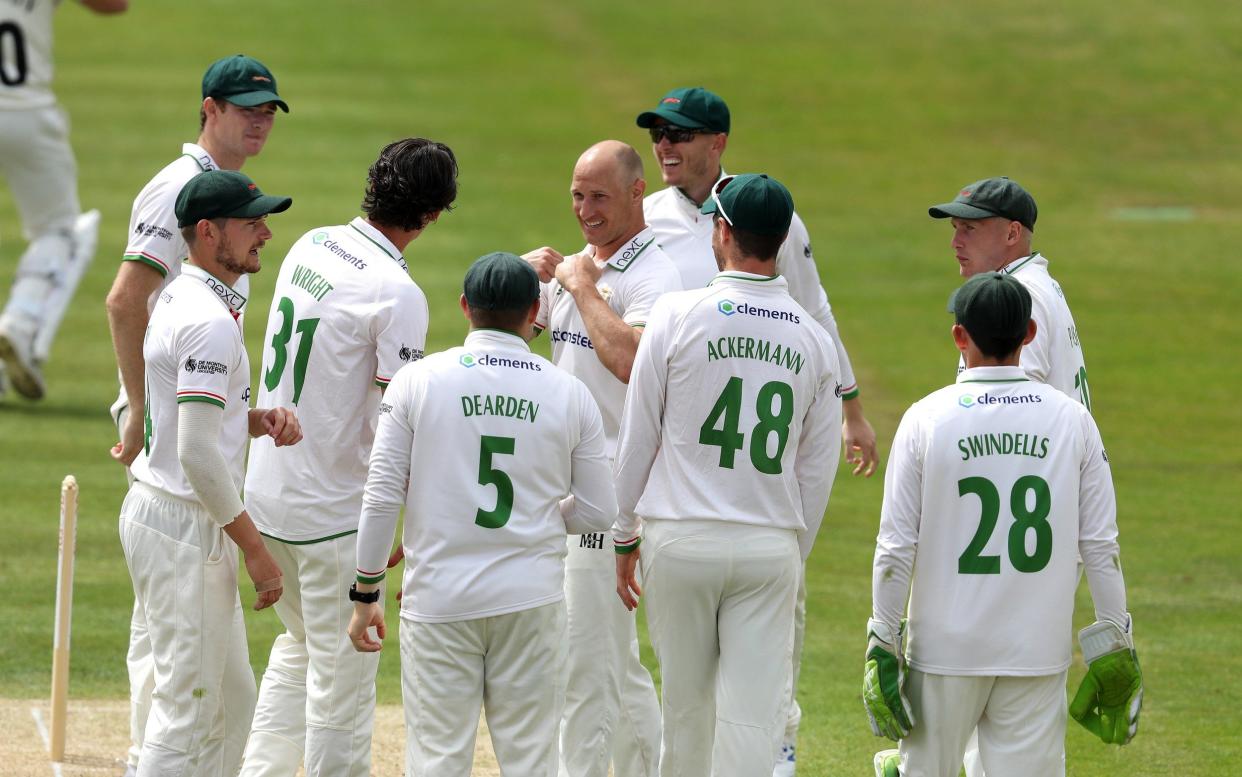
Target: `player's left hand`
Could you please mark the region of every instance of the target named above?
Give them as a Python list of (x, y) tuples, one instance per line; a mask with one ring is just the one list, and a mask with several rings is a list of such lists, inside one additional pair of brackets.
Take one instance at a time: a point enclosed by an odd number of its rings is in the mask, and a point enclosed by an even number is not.
[(1079, 637), (1088, 671), (1069, 706), (1069, 715), (1107, 744), (1125, 745), (1136, 735), (1143, 694), (1143, 678), (1130, 633), (1115, 623), (1104, 619), (1082, 630)]
[(868, 622), (868, 646), (865, 654), (863, 700), (873, 734), (897, 741), (909, 734), (914, 722), (912, 711), (904, 692), (905, 666), (902, 651), (902, 641), (904, 634), (904, 620), (895, 635), (889, 625), (871, 618)]
[[(382, 641), (386, 636), (386, 626), (384, 621), (383, 608), (379, 602), (371, 603), (355, 602), (355, 608), (347, 629), (347, 633), (355, 649), (360, 652), (379, 652), (382, 648)], [(371, 637), (369, 630), (374, 625), (378, 640)]]
[(617, 592), (627, 610), (632, 611), (637, 608), (642, 591), (637, 579), (637, 566), (640, 556), (641, 550), (637, 548), (628, 554), (616, 554)]
[[(847, 464), (854, 465), (852, 474), (856, 476), (860, 474), (870, 478), (875, 471), (879, 460), (876, 433), (861, 412), (855, 413), (845, 412), (843, 416), (842, 430), (843, 450)], [(846, 400), (847, 404), (858, 400)]]
[(276, 447), (288, 446), (298, 443), (303, 437), (298, 419), (294, 411), (288, 408), (277, 407), (272, 409), (251, 411), (251, 436), (258, 436), (263, 435), (270, 436), (275, 442)]

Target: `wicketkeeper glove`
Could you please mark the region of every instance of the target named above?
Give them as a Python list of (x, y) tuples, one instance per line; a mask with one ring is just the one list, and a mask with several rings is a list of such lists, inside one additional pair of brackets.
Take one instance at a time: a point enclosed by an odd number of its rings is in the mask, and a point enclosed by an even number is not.
[(1111, 621), (1098, 621), (1080, 631), (1079, 639), (1088, 670), (1069, 708), (1070, 715), (1088, 730), (1100, 737), (1106, 743), (1125, 745), (1136, 735), (1143, 694), (1142, 675), (1130, 631)]
[(906, 674), (902, 646), (906, 624), (904, 619), (895, 635), (889, 625), (871, 618), (868, 622), (868, 644), (865, 656), (864, 672), (863, 699), (873, 734), (886, 737), (895, 741), (909, 734), (914, 723), (911, 708), (903, 690)]

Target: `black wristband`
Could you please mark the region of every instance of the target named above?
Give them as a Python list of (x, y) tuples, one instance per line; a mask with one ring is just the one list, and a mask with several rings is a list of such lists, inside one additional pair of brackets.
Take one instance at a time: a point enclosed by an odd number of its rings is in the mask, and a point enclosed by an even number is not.
[(378, 589), (368, 593), (359, 592), (356, 587), (356, 583), (350, 586), (348, 596), (351, 601), (363, 603), (376, 603), (380, 597), (380, 590)]

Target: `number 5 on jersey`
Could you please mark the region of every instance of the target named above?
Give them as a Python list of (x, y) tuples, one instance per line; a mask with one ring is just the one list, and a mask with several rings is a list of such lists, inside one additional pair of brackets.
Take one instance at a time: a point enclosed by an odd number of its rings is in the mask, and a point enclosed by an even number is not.
[[(274, 353), (273, 361), (264, 376), (264, 382), (268, 391), (274, 391), (281, 381), (288, 358), (287, 348), (295, 328), (295, 314), (292, 300), (283, 296), (278, 302), (277, 309), (281, 315), (280, 327), (273, 335), (270, 343)], [(315, 332), (320, 320), (319, 318), (307, 318), (296, 322), (296, 330), (299, 336), (293, 371), (293, 390), (292, 405), (298, 405), (305, 378), (306, 371)]]

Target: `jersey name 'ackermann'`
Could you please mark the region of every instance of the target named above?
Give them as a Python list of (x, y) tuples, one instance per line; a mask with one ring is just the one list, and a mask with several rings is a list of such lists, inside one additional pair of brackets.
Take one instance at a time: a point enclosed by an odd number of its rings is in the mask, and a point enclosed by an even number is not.
[(805, 360), (802, 354), (790, 347), (757, 338), (738, 336), (729, 336), (706, 341), (708, 361), (729, 358), (742, 358), (758, 360), (782, 366), (799, 375)]
[(554, 329), (551, 334), (551, 343), (563, 342), (593, 350), (594, 348), (592, 340), (585, 334), (573, 331), (560, 329)]
[(502, 394), (492, 395), (483, 395), (475, 394), (461, 397), (462, 408), (464, 417), (479, 415), (489, 415), (510, 417), (528, 421), (534, 424), (539, 408), (538, 403), (525, 399)]
[(989, 434), (971, 435), (958, 440), (958, 447), (962, 454), (962, 460), (966, 461), (974, 457), (994, 455), (1019, 455), (1043, 459), (1048, 456), (1049, 438), (1020, 433), (987, 433)]

